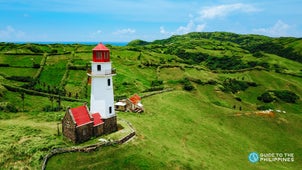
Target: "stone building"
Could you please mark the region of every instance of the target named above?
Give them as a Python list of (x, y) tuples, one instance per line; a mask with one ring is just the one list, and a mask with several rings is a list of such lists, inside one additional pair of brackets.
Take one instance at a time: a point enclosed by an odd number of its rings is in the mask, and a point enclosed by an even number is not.
[(80, 143), (88, 140), (92, 137), (94, 136), (98, 136), (103, 133), (103, 122), (101, 118), (96, 115), (98, 114), (92, 114), (94, 115), (89, 114), (88, 108), (85, 104), (84, 106), (80, 106), (75, 108), (68, 108), (64, 117), (62, 121), (62, 132), (64, 136), (68, 138), (75, 143)]

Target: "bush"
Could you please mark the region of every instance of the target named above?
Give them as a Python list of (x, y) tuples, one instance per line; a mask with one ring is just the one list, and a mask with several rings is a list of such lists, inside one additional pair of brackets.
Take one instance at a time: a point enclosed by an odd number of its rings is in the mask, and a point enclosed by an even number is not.
[(283, 101), (289, 103), (296, 103), (297, 101), (298, 99), (299, 101), (299, 96), (297, 95), (293, 92), (287, 90), (284, 90), (280, 91), (274, 91), (275, 96), (282, 100)]
[(243, 100), (239, 97), (235, 97), (236, 100), (240, 102)]
[(226, 70), (238, 70), (243, 69), (251, 67), (250, 66), (243, 62), (240, 58), (241, 57), (230, 57), (226, 56), (220, 57), (213, 57), (211, 56), (207, 58), (206, 63), (207, 67), (211, 69), (212, 70), (219, 70), (217, 69)]
[(191, 91), (194, 90), (194, 87), (188, 78), (184, 78), (181, 82), (183, 85), (183, 89), (187, 91)]
[(235, 93), (239, 91), (243, 91), (247, 89), (249, 87), (249, 83), (244, 81), (239, 81), (235, 79), (228, 79), (224, 81), (223, 84), (222, 84), (224, 88), (223, 89), (224, 92), (230, 92)]
[(33, 66), (33, 68), (40, 68), (40, 64), (34, 63)]
[(13, 112), (14, 113), (18, 112), (18, 109), (15, 107), (16, 106), (8, 102), (4, 102), (6, 103), (0, 103), (0, 111), (9, 112)]
[(29, 76), (9, 76), (11, 77), (7, 77), (7, 79), (12, 80), (24, 82), (32, 82), (33, 80), (33, 78)]
[(55, 111), (55, 107), (52, 107), (51, 105), (47, 105), (43, 107), (42, 111), (49, 112)]
[(268, 105), (260, 105), (262, 106), (258, 106), (257, 109), (258, 110), (265, 110), (274, 109), (272, 106)]
[(0, 85), (0, 98), (3, 97), (7, 90), (4, 86)]
[(257, 97), (257, 99), (265, 103), (269, 103), (275, 100), (275, 97), (273, 96), (274, 95), (269, 92), (266, 92), (261, 95), (262, 96)]
[(11, 65), (8, 64), (0, 63), (0, 67), (9, 67)]
[(155, 86), (157, 87), (152, 87), (148, 89), (144, 90), (144, 92), (150, 92), (155, 91), (159, 91), (164, 89), (164, 87), (160, 86)]
[(86, 70), (87, 69), (86, 66), (82, 65), (70, 65), (69, 64), (68, 69), (73, 70)]
[(286, 90), (275, 90), (273, 91), (268, 91), (262, 94), (261, 96), (257, 97), (257, 99), (264, 102), (265, 103), (269, 103), (277, 99), (277, 98), (285, 102), (290, 103), (295, 103), (301, 98), (293, 92)]
[(163, 84), (163, 81), (161, 80), (154, 80), (152, 81), (151, 82), (151, 87), (159, 86)]

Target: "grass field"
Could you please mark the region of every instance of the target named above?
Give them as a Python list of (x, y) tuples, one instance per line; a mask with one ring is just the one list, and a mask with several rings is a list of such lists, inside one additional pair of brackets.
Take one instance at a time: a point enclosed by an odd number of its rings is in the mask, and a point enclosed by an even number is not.
[(7, 67), (9, 68), (4, 67), (0, 67), (0, 75), (1, 73), (7, 76), (16, 76), (14, 75), (23, 76), (27, 76), (31, 77), (35, 75), (38, 69), (30, 68), (19, 68)]
[(33, 63), (39, 64), (41, 62), (42, 58), (42, 56), (32, 55), (34, 56), (28, 55), (0, 55), (0, 63), (7, 64), (9, 64), (11, 66), (17, 66), (28, 67), (32, 67), (33, 65)]
[[(155, 42), (142, 46), (110, 47), (112, 66), (117, 70), (117, 75), (113, 77), (113, 82), (115, 97), (120, 96), (128, 97), (136, 93), (143, 95), (158, 89), (173, 87), (173, 91), (159, 94), (143, 99), (145, 110), (144, 114), (139, 114), (119, 112), (117, 117), (131, 122), (138, 135), (127, 144), (105, 147), (90, 153), (69, 153), (57, 155), (51, 158), (47, 165), (47, 169), (190, 169), (302, 169), (302, 139), (301, 135), (302, 115), (302, 89), (301, 70), (302, 66), (297, 57), (290, 60), (268, 51), (260, 51), (257, 55), (250, 51), (247, 41), (252, 45), (269, 41), (269, 37), (253, 36), (246, 38), (242, 35), (235, 36), (230, 33), (214, 33), (210, 35), (206, 33), (194, 33), (182, 36), (173, 36), (169, 39)], [(62, 45), (58, 44), (46, 45), (16, 45), (8, 44), (9, 47), (3, 47), (4, 51), (14, 53), (25, 52), (31, 54), (27, 56), (0, 54), (0, 93), (0, 169), (40, 169), (42, 158), (54, 148), (75, 146), (61, 136), (57, 136), (57, 125), (64, 115), (67, 106), (76, 107), (89, 100), (89, 96), (83, 94), (90, 91), (90, 86), (86, 86), (86, 71), (83, 70), (92, 58), (91, 50), (94, 46), (78, 45)], [(267, 162), (249, 163), (248, 154), (253, 151), (260, 153), (294, 153), (295, 162)], [(286, 102), (278, 98), (273, 93), (274, 100), (268, 103), (256, 99), (267, 91), (285, 91), (289, 91), (300, 97), (292, 103)], [(62, 109), (56, 112), (46, 112), (46, 108), (58, 106), (57, 98), (52, 101), (48, 96), (53, 94), (54, 87), (67, 90), (65, 96), (76, 101), (76, 93), (81, 102), (60, 101)], [(44, 53), (47, 59), (40, 76), (32, 82), (24, 82), (6, 78), (12, 76), (34, 77), (40, 69), (26, 68), (31, 66), (33, 57), (36, 63), (40, 63)], [(33, 95), (27, 91), (22, 101), (22, 91), (5, 89), (2, 84), (22, 88), (25, 84), (36, 83), (32, 91), (40, 90), (45, 94)], [(276, 116), (272, 118), (263, 116), (256, 116), (259, 106), (274, 109)], [(285, 44), (284, 49), (288, 46), (299, 52), (301, 48), (298, 40), (291, 43), (275, 39), (274, 43)], [(1, 110), (8, 106), (14, 106), (18, 111), (17, 113)], [(39, 56), (32, 56), (30, 49), (40, 50)], [(252, 62), (262, 70), (258, 70), (247, 63)], [(91, 144), (97, 141), (97, 138), (80, 145)], [(67, 65), (75, 67), (70, 69)], [(243, 66), (244, 70), (237, 66)], [(235, 65), (231, 64), (236, 61)]]
[[(302, 152), (300, 136), (302, 132), (299, 127), (301, 124), (301, 114), (278, 115), (274, 119), (259, 117), (254, 115), (244, 116), (236, 116), (233, 110), (219, 106), (210, 106), (210, 101), (204, 100), (200, 100), (204, 97), (198, 95), (179, 91), (175, 91), (151, 97), (143, 101), (146, 107), (147, 112), (143, 115), (139, 115), (128, 113), (119, 113), (118, 116), (131, 122), (134, 126), (138, 134), (134, 141), (118, 147), (108, 147), (92, 153), (76, 153), (64, 154), (51, 158), (46, 169), (64, 169), (64, 165), (69, 165), (76, 169), (83, 169), (87, 168), (91, 169), (232, 169), (235, 167), (239, 169), (300, 169), (302, 161), (298, 159)], [(255, 164), (248, 162), (248, 154), (253, 151), (262, 152), (286, 152), (295, 153), (296, 161), (292, 163), (272, 163), (262, 162)], [(183, 101), (178, 105), (174, 104)]]

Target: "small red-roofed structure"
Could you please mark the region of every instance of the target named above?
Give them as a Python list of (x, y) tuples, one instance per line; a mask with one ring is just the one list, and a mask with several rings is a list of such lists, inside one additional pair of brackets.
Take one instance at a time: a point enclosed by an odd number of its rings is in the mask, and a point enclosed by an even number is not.
[(69, 138), (69, 139), (75, 143), (80, 143), (88, 140), (92, 137), (95, 136), (99, 136), (103, 134), (104, 133), (104, 129), (103, 125), (104, 123), (99, 113), (90, 114), (86, 105), (85, 105), (74, 108), (68, 108), (64, 117), (62, 121), (62, 131), (65, 137)]
[(137, 104), (141, 101), (141, 97), (136, 94), (135, 94), (128, 99), (130, 100), (132, 104), (136, 105)]
[(133, 112), (135, 112), (140, 113), (144, 111), (144, 108), (141, 102), (141, 98), (138, 94), (134, 94), (134, 95), (127, 99), (126, 102), (127, 105), (127, 109)]
[(64, 117), (62, 121), (62, 131), (64, 136), (68, 138), (75, 143), (78, 143), (86, 141), (90, 139), (93, 135), (93, 130), (92, 132), (94, 122), (92, 117), (90, 115), (88, 109), (86, 105), (82, 106), (81, 106), (74, 108), (68, 108)]
[(96, 113), (92, 114), (92, 116), (94, 121), (94, 125), (93, 128), (94, 136), (99, 136), (103, 134), (104, 133), (104, 129), (103, 125), (104, 123), (102, 119), (101, 118), (100, 114), (99, 113)]

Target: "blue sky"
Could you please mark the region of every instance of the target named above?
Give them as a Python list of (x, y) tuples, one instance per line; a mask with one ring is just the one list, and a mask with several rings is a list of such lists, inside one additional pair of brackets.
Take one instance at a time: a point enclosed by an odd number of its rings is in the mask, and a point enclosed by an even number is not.
[(34, 42), (41, 41), (54, 41), (58, 42), (63, 41), (87, 42), (96, 41), (113, 41), (126, 42), (136, 39), (151, 41), (158, 39), (168, 38), (172, 35), (179, 35), (195, 31), (209, 32), (218, 31), (224, 31), (245, 34), (259, 34), (274, 37), (287, 36), (302, 37), (302, 0), (151, 0), (54, 0), (0, 0), (0, 42), (7, 41), (13, 42), (20, 41)]

